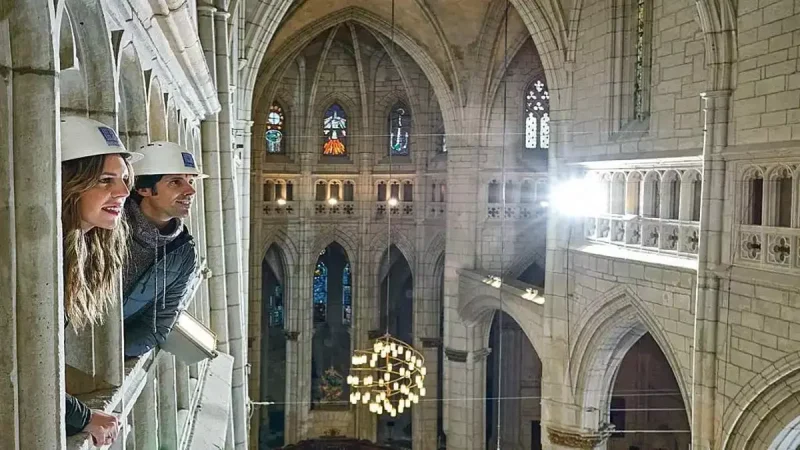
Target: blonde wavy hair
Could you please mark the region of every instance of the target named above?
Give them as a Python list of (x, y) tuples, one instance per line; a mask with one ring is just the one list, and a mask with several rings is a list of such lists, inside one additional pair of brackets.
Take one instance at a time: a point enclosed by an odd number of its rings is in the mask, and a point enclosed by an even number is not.
[[(102, 174), (106, 155), (99, 155), (70, 161), (62, 163), (62, 219), (64, 256), (63, 265), (65, 285), (65, 312), (71, 324), (78, 330), (89, 324), (93, 325), (102, 323), (109, 304), (118, 299), (121, 273), (128, 249), (128, 228), (124, 217), (112, 231), (96, 227), (84, 233), (81, 228), (82, 222), (79, 210), (79, 204), (82, 194), (98, 184)], [(132, 186), (134, 175), (130, 164), (126, 159), (125, 163), (130, 176), (126, 182), (130, 190)]]

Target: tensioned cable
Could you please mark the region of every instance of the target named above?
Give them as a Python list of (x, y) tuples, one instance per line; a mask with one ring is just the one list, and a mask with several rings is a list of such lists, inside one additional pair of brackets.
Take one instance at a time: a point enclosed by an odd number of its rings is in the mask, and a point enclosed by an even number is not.
[(504, 16), (504, 54), (503, 77), (503, 128), (501, 158), (501, 176), (502, 208), (500, 228), (500, 268), (499, 313), (497, 334), (498, 338), (498, 353), (495, 363), (497, 367), (497, 390), (496, 409), (495, 413), (497, 418), (496, 433), (496, 449), (501, 450), (501, 432), (502, 416), (501, 412), (503, 353), (503, 321), (504, 311), (503, 292), (504, 288), (505, 228), (507, 194), (506, 177), (506, 161), (505, 157), (506, 147), (507, 115), (508, 37), (508, 21), (510, 4), (507, 0)]
[[(399, 206), (399, 198), (392, 202), (392, 184), (393, 170), (392, 163), (393, 149), (390, 137), (389, 156), (389, 182), (387, 186), (387, 202), (389, 207), (386, 209), (387, 219), (387, 259), (386, 292), (386, 322), (385, 331), (388, 336), (390, 317), (389, 306), (390, 290), (391, 268), (392, 263), (391, 252), (391, 223), (392, 209)], [(391, 33), (390, 37), (391, 45), (391, 53), (394, 53), (395, 8), (395, 0), (391, 1)], [(399, 191), (400, 187), (398, 185), (398, 197), (400, 193)], [(398, 205), (392, 205), (397, 201)]]

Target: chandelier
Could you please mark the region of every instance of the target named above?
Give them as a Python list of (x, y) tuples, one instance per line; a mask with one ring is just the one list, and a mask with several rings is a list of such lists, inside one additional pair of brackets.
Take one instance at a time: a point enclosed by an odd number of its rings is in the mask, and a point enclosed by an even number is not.
[(359, 403), (368, 404), (370, 412), (380, 415), (386, 413), (393, 417), (418, 403), (420, 398), (426, 395), (424, 384), (426, 369), (423, 355), (408, 344), (387, 334), (375, 340), (371, 350), (356, 350), (352, 358), (351, 375), (346, 379), (351, 391), (350, 402), (355, 405)]

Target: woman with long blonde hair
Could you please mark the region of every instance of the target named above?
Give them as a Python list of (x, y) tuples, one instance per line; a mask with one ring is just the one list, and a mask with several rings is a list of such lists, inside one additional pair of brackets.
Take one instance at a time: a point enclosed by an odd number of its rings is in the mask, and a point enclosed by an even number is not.
[[(130, 163), (142, 155), (126, 151), (115, 131), (99, 122), (82, 117), (66, 116), (61, 118), (62, 178), (62, 207), (64, 291), (66, 323), (79, 331), (88, 326), (102, 323), (108, 305), (120, 298), (119, 288), (122, 267), (127, 251), (127, 227), (121, 218), (124, 211), (124, 203), (130, 193), (133, 177), (133, 172)], [(95, 445), (109, 445), (115, 440), (119, 429), (118, 418), (98, 410), (93, 410), (67, 393), (66, 418), (67, 436), (87, 431), (92, 437)]]

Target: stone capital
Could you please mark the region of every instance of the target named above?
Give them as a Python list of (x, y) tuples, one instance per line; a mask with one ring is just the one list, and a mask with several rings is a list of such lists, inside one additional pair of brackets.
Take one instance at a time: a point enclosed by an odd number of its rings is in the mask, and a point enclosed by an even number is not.
[(551, 426), (547, 425), (548, 436), (551, 443), (557, 445), (569, 448), (582, 449), (589, 450), (594, 448), (608, 437), (606, 435), (599, 433), (584, 432)]
[(486, 359), (491, 352), (491, 348), (482, 348), (484, 349), (479, 349), (472, 352), (472, 361), (475, 362), (480, 362)]
[(466, 363), (469, 353), (468, 351), (453, 349), (445, 347), (444, 352), (447, 359), (454, 362)]
[(433, 337), (421, 337), (420, 340), (422, 344), (422, 347), (427, 349), (432, 348), (438, 348), (442, 346), (442, 339), (437, 337), (431, 338)]
[(288, 331), (288, 330), (284, 332), (286, 339), (290, 341), (297, 341), (299, 337), (300, 333), (299, 331)]

